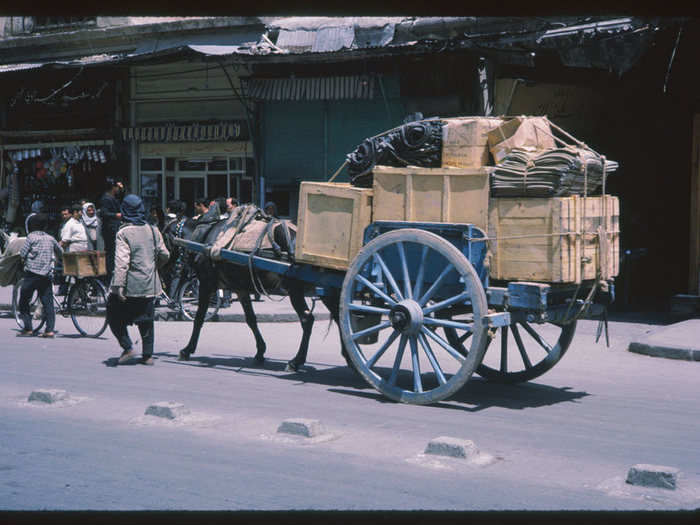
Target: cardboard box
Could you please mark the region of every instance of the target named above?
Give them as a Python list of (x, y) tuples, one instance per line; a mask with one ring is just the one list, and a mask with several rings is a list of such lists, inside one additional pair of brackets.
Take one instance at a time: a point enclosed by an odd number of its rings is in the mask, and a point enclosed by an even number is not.
[(81, 251), (77, 252), (64, 252), (63, 257), (63, 271), (64, 275), (71, 275), (79, 278), (106, 275), (106, 252), (102, 251)]
[(373, 190), (368, 188), (359, 188), (346, 183), (301, 182), (295, 258), (298, 261), (333, 269), (346, 270), (362, 247), (364, 230), (372, 221), (372, 212)]
[(599, 268), (604, 279), (612, 278), (619, 273), (619, 201), (617, 197), (608, 195), (584, 198), (579, 196), (546, 198), (492, 198), (489, 205), (490, 275), (492, 279), (560, 283), (574, 283), (595, 279)]
[(488, 219), (489, 179), (489, 170), (482, 168), (424, 168), (414, 167), (398, 168), (377, 166), (373, 171), (373, 184), (374, 194), (373, 221), (386, 220), (425, 222), (466, 223), (473, 224), (486, 231)]
[(503, 123), (503, 119), (496, 117), (468, 117), (466, 118), (454, 118), (442, 119), (446, 122), (443, 128), (442, 167), (475, 168), (479, 168), (490, 164), (488, 144), (488, 132), (499, 126)]
[(549, 123), (545, 117), (523, 117), (514, 118), (505, 122), (488, 132), (488, 144), (495, 163), (499, 163), (513, 148), (522, 148), (534, 150), (552, 149), (556, 146)]

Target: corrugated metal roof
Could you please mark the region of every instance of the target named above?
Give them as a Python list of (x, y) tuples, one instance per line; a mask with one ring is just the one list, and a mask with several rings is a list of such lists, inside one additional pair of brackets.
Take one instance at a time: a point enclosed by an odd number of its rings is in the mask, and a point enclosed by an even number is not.
[(309, 51), (313, 46), (316, 36), (316, 31), (300, 30), (289, 31), (280, 29), (276, 44), (277, 47), (293, 52), (302, 52)]
[(264, 79), (258, 78), (242, 79), (245, 91), (248, 97), (259, 100), (278, 101), (300, 101), (356, 99), (374, 99), (375, 77), (366, 75), (356, 75), (356, 76), (300, 78), (270, 78)]
[(359, 48), (383, 47), (389, 45), (394, 38), (395, 32), (395, 24), (387, 24), (380, 27), (370, 27), (366, 28), (360, 27), (355, 27), (355, 36), (354, 47)]
[(21, 64), (16, 64), (0, 65), (0, 73), (11, 72), (38, 68), (42, 67), (45, 63), (25, 63)]
[(310, 52), (328, 52), (337, 51), (343, 49), (350, 49), (353, 45), (355, 38), (355, 29), (351, 26), (343, 27), (328, 27), (319, 29), (316, 33), (316, 37)]

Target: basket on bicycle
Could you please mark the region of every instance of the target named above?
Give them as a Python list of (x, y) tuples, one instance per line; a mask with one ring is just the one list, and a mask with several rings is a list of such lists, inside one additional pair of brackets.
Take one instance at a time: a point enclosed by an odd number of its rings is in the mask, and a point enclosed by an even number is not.
[(106, 252), (102, 251), (97, 251), (87, 250), (89, 251), (67, 252), (63, 253), (63, 274), (74, 276), (79, 278), (106, 275)]

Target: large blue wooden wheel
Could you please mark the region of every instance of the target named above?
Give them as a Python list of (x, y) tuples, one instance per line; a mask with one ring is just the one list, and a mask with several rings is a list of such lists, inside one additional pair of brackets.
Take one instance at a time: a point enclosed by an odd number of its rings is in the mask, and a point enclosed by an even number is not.
[[(487, 351), (475, 372), (489, 381), (512, 384), (529, 381), (540, 376), (549, 370), (562, 359), (571, 343), (576, 329), (576, 320), (564, 325), (549, 323), (536, 323), (527, 321), (526, 316), (513, 313), (511, 325), (497, 328), (487, 343)], [(445, 335), (449, 343), (465, 355), (470, 351), (467, 345), (470, 333), (459, 334), (448, 326), (445, 330)], [(452, 316), (452, 320), (459, 321), (461, 316)]]
[[(399, 229), (380, 235), (365, 245), (353, 261), (345, 276), (340, 297), (340, 325), (342, 337), (355, 368), (369, 384), (390, 399), (411, 404), (432, 404), (455, 394), (469, 379), (483, 358), (487, 342), (487, 333), (482, 317), (488, 313), (484, 287), (470, 262), (454, 245), (437, 235), (420, 229)], [(459, 335), (470, 333), (468, 353), (462, 352), (443, 337), (441, 328), (449, 328)], [(443, 319), (452, 306), (470, 304), (471, 317), (458, 321)]]

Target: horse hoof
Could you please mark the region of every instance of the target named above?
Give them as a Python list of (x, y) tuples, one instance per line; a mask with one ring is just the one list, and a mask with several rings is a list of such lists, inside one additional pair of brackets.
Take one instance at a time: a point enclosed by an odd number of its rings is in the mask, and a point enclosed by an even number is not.
[(190, 353), (183, 350), (182, 349), (179, 353), (178, 361), (189, 361), (190, 355)]

